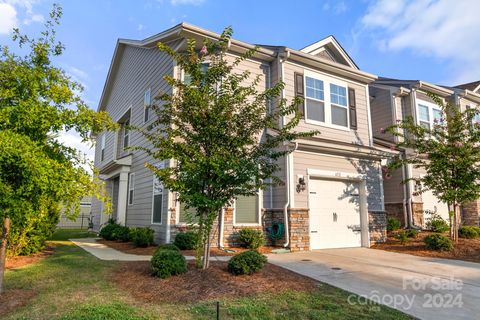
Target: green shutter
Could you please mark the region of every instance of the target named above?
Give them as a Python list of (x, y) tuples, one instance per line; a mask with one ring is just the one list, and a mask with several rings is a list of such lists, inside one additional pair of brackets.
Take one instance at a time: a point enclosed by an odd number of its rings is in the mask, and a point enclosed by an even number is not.
[(235, 223), (237, 224), (248, 223), (259, 224), (259, 212), (258, 195), (255, 196), (240, 196), (236, 199), (235, 206)]

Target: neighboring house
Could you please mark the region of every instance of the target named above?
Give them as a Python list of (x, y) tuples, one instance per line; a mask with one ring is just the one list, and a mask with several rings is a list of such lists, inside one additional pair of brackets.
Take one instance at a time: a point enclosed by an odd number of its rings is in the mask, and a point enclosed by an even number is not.
[[(417, 124), (432, 127), (435, 121), (442, 118), (442, 110), (427, 94), (427, 92), (434, 93), (445, 102), (452, 102), (464, 109), (468, 106), (472, 108), (479, 108), (480, 95), (466, 89), (444, 87), (417, 80), (404, 80), (381, 78), (370, 84), (371, 106), (373, 133), (375, 145), (385, 147), (394, 147), (399, 138), (388, 133), (384, 133), (384, 129), (409, 117), (413, 117)], [(384, 189), (385, 209), (388, 215), (399, 218), (406, 227), (425, 227), (425, 221), (428, 216), (425, 212), (435, 212), (448, 222), (449, 218), (448, 205), (440, 201), (430, 190), (419, 194), (421, 186), (412, 181), (402, 185), (402, 181), (412, 178), (419, 178), (426, 173), (423, 168), (417, 168), (412, 165), (405, 165), (400, 169), (389, 173), (384, 178)], [(463, 208), (471, 208), (467, 212), (477, 211), (469, 215), (473, 218), (464, 219), (464, 223), (478, 224), (478, 210), (480, 202), (475, 202)], [(400, 156), (408, 157), (409, 151), (400, 149)], [(476, 220), (472, 217), (476, 215)]]
[(57, 225), (58, 228), (65, 229), (88, 229), (89, 225), (89, 219), (91, 216), (91, 210), (92, 200), (90, 197), (86, 197), (81, 200), (80, 205), (80, 212), (76, 219), (74, 220), (69, 219), (64, 213), (64, 211), (62, 210), (59, 222)]
[[(239, 197), (232, 207), (224, 210), (214, 234), (215, 244), (222, 247), (236, 245), (236, 232), (242, 228), (262, 229), (267, 235), (272, 225), (282, 224), (286, 233), (274, 243), (289, 248), (293, 251), (328, 248), (369, 246), (372, 242), (385, 240), (385, 220), (381, 167), (381, 160), (386, 157), (385, 149), (374, 147), (370, 116), (369, 85), (376, 77), (359, 69), (334, 37), (330, 36), (298, 51), (281, 46), (260, 46), (256, 54), (239, 65), (237, 71), (249, 70), (253, 77), (259, 75), (262, 80), (258, 85), (259, 92), (281, 80), (286, 84), (281, 96), (291, 101), (297, 95), (305, 97), (305, 102), (301, 107), (303, 117), (296, 130), (321, 130), (321, 136), (297, 141), (288, 147), (296, 150), (279, 162), (281, 169), (278, 175), (286, 184), (269, 188), (252, 197)], [(187, 38), (197, 39), (200, 47), (204, 38), (217, 39), (220, 35), (183, 23), (142, 41), (120, 39), (117, 44), (98, 109), (107, 111), (122, 127), (118, 132), (107, 132), (97, 136), (95, 163), (105, 181), (112, 199), (113, 219), (128, 226), (147, 226), (154, 229), (156, 242), (172, 242), (176, 232), (186, 229), (184, 206), (177, 201), (177, 195), (163, 188), (161, 184), (144, 165), (147, 160), (158, 166), (172, 166), (174, 161), (156, 162), (140, 151), (127, 151), (124, 147), (132, 145), (149, 146), (139, 133), (126, 130), (125, 125), (145, 126), (153, 121), (148, 106), (158, 92), (171, 94), (172, 90), (162, 78), (167, 74), (183, 80), (185, 75), (170, 58), (155, 48), (159, 41), (169, 44), (175, 50), (185, 50)], [(254, 45), (232, 39), (227, 58), (232, 59)], [(96, 230), (109, 218), (102, 214), (102, 204), (94, 199), (92, 208)], [(282, 119), (280, 126), (289, 119)]]

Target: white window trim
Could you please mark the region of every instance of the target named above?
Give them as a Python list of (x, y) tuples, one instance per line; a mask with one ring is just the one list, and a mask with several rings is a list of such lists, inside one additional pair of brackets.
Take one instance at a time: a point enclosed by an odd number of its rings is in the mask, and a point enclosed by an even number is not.
[[(185, 79), (185, 73), (184, 69), (179, 70), (181, 71), (180, 78), (181, 82), (183, 83)], [(208, 64), (210, 67), (211, 61), (212, 60), (205, 60), (207, 61), (203, 61), (202, 64)]]
[[(129, 173), (128, 186), (128, 202), (127, 200), (128, 206), (130, 206), (134, 204), (135, 185), (135, 173)], [(132, 182), (133, 180), (133, 184)]]
[(101, 149), (100, 160), (103, 161), (104, 161), (105, 157), (105, 151), (106, 137), (106, 133), (103, 133), (101, 139)]
[[(151, 224), (154, 225), (162, 225), (163, 223), (163, 205), (165, 193), (165, 189), (163, 185), (155, 175), (153, 175), (152, 192), (152, 205), (151, 220)], [(154, 215), (154, 204), (155, 188), (155, 184), (157, 180), (161, 185), (162, 193), (162, 205), (161, 203), (162, 208), (161, 209), (160, 222), (155, 222), (153, 221)]]
[[(324, 100), (325, 122), (308, 119), (308, 112), (305, 104), (305, 123), (312, 124), (345, 131), (351, 131), (350, 127), (350, 123), (348, 107), (349, 106), (348, 87), (348, 83), (337, 79), (325, 76), (325, 75), (307, 70), (304, 70), (304, 86), (305, 100), (310, 99), (317, 101), (322, 101), (312, 98), (308, 98), (306, 92), (306, 77), (308, 77), (323, 81), (324, 93)], [(346, 94), (347, 106), (345, 107), (347, 111), (347, 127), (333, 124), (331, 121), (332, 110), (331, 106), (332, 106), (330, 94), (330, 84), (332, 84), (343, 87), (347, 90)]]
[[(130, 130), (126, 128), (127, 124), (126, 125), (127, 121), (129, 126), (130, 124), (130, 119), (129, 119), (125, 121), (123, 125), (123, 150), (124, 150), (130, 146)], [(125, 146), (125, 139), (128, 138), (128, 144), (129, 145)]]
[(430, 102), (420, 99), (417, 98), (416, 104), (417, 120), (417, 125), (420, 125), (421, 122), (427, 122), (425, 121), (420, 119), (420, 114), (419, 109), (420, 105), (422, 105), (428, 107), (429, 117), (429, 122), (430, 130), (432, 130), (434, 124), (433, 109), (440, 111), (443, 115), (443, 113), (442, 109), (439, 106), (434, 103)]
[(243, 227), (247, 227), (252, 226), (250, 227), (256, 226), (254, 227), (262, 226), (262, 216), (261, 216), (263, 205), (263, 190), (259, 190), (257, 194), (258, 198), (258, 223), (236, 223), (236, 199), (233, 203), (233, 207), (232, 205), (233, 211), (233, 226)]
[[(148, 88), (144, 93), (144, 103), (143, 101), (144, 108), (143, 119), (144, 123), (145, 123), (149, 122), (151, 118), (150, 113), (148, 119), (145, 120), (145, 116), (150, 107), (152, 103), (151, 94), (151, 88)], [(148, 94), (149, 100), (148, 104), (146, 103), (145, 98), (148, 91)]]

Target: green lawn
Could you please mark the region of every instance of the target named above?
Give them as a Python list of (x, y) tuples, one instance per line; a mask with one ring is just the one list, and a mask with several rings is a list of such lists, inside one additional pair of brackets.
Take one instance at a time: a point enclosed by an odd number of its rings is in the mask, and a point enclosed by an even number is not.
[[(110, 319), (119, 320), (142, 319), (215, 319), (215, 305), (212, 301), (192, 305), (152, 304), (136, 301), (125, 292), (119, 290), (108, 281), (108, 275), (117, 262), (99, 260), (67, 241), (55, 241), (57, 247), (54, 254), (35, 264), (14, 270), (7, 271), (6, 276), (7, 288), (19, 288), (37, 291), (37, 295), (28, 305), (8, 315), (5, 319), (38, 319), (91, 320)], [(288, 292), (262, 295), (249, 298), (229, 299), (221, 302), (221, 319), (409, 319), (406, 315), (386, 307), (351, 305), (346, 302), (349, 293), (323, 284), (316, 293)], [(68, 235), (68, 232), (62, 231), (54, 237), (63, 239), (77, 237), (79, 233), (75, 230), (75, 235)]]
[(61, 241), (65, 241), (65, 240), (78, 238), (95, 237), (97, 233), (91, 232), (87, 231), (89, 230), (83, 229), (57, 229), (55, 233), (52, 236), (50, 240)]

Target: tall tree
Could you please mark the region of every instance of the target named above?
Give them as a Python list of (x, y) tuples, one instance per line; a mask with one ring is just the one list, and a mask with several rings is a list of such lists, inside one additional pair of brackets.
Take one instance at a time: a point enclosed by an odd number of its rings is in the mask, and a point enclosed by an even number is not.
[(40, 223), (46, 223), (50, 215), (58, 215), (62, 206), (73, 215), (78, 214), (80, 201), (83, 196), (94, 195), (105, 201), (106, 195), (99, 180), (93, 178), (81, 165), (88, 162), (77, 150), (64, 145), (56, 138), (61, 131), (75, 129), (86, 142), (92, 133), (115, 128), (115, 124), (111, 121), (106, 113), (98, 113), (88, 108), (79, 95), (82, 89), (80, 85), (69, 78), (64, 71), (52, 65), (52, 58), (62, 54), (64, 46), (55, 40), (55, 26), (59, 24), (62, 13), (61, 7), (54, 5), (40, 38), (34, 39), (22, 34), (15, 28), (13, 39), (22, 47), (28, 47), (29, 53), (24, 56), (18, 56), (5, 46), (1, 48), (0, 63), (0, 219), (3, 223), (0, 253), (0, 294), (4, 289), (3, 281), (7, 247), (11, 225), (21, 228), (24, 222), (34, 218)]
[(480, 197), (480, 148), (480, 136), (479, 123), (473, 122), (478, 111), (473, 109), (460, 110), (458, 106), (449, 102), (445, 103), (437, 96), (430, 93), (429, 97), (440, 107), (444, 116), (434, 122), (432, 127), (423, 126), (416, 123), (411, 117), (389, 128), (388, 131), (400, 138), (397, 147), (406, 150), (408, 156), (404, 159), (397, 158), (390, 164), (390, 168), (396, 169), (408, 163), (425, 170), (426, 174), (422, 177), (410, 178), (421, 186), (417, 192), (422, 193), (429, 190), (441, 201), (447, 203), (452, 210), (450, 222), (452, 239), (458, 241), (458, 231), (460, 220), (460, 207), (462, 203), (475, 200)]
[[(237, 74), (236, 68), (240, 63), (253, 56), (258, 49), (250, 50), (230, 63), (225, 59), (232, 32), (232, 28), (226, 28), (218, 41), (205, 40), (200, 51), (195, 40), (189, 39), (186, 52), (179, 53), (164, 44), (159, 43), (160, 50), (172, 57), (178, 66), (185, 71), (187, 82), (168, 76), (164, 78), (173, 89), (173, 94), (163, 94), (158, 97), (153, 107), (157, 117), (151, 126), (142, 132), (146, 139), (151, 142), (152, 148), (139, 148), (151, 155), (154, 159), (163, 160), (173, 159), (175, 166), (164, 168), (158, 168), (151, 164), (146, 164), (156, 175), (166, 188), (179, 194), (178, 200), (188, 208), (195, 208), (195, 219), (200, 241), (197, 251), (197, 264), (208, 269), (212, 227), (222, 209), (231, 204), (236, 197), (256, 195), (259, 189), (263, 189), (271, 182), (282, 183), (274, 174), (278, 169), (277, 160), (290, 152), (289, 142), (302, 137), (312, 136), (318, 132), (308, 132), (298, 133), (293, 131), (300, 119), (297, 106), (302, 101), (297, 98), (289, 105), (285, 99), (278, 99), (285, 85), (281, 81), (262, 92), (258, 92), (258, 86), (261, 80), (259, 76), (253, 77), (248, 70)], [(279, 127), (279, 120), (288, 115), (294, 115), (287, 123)], [(269, 111), (268, 106), (274, 99), (277, 104)]]

